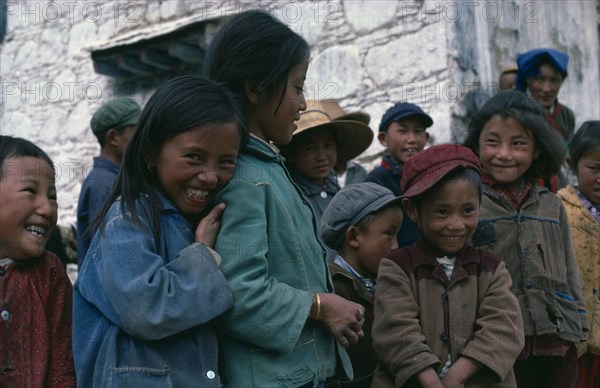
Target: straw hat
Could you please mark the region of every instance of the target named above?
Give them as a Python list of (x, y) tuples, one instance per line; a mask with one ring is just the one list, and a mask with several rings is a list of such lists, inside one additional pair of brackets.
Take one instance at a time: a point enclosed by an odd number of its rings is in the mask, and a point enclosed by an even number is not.
[(289, 150), (289, 147), (297, 140), (300, 135), (305, 134), (318, 129), (334, 129), (336, 139), (338, 159), (343, 160), (349, 160), (354, 158), (366, 150), (370, 145), (374, 136), (373, 132), (366, 123), (370, 120), (369, 114), (357, 112), (346, 114), (336, 102), (332, 100), (317, 101), (307, 100), (307, 110), (300, 113), (300, 119), (297, 123), (298, 127), (294, 132), (290, 143), (281, 151)]
[(323, 100), (319, 102), (323, 110), (324, 110), (328, 113), (332, 120), (347, 120), (358, 121), (363, 123), (367, 125), (370, 123), (370, 115), (362, 111), (358, 111), (346, 113), (335, 100)]

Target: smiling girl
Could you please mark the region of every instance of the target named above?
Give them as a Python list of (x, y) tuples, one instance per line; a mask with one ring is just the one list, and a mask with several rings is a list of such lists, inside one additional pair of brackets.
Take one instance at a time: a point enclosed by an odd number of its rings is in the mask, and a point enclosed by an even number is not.
[(78, 383), (81, 387), (128, 386), (164, 387), (177, 386), (221, 386), (217, 365), (217, 339), (208, 322), (231, 307), (233, 300), (225, 279), (219, 269), (220, 257), (212, 249), (225, 203), (213, 206), (215, 196), (229, 181), (233, 175), (239, 150), (246, 138), (239, 101), (215, 82), (194, 76), (184, 76), (170, 80), (160, 87), (150, 99), (142, 113), (137, 130), (128, 147), (113, 191), (100, 215), (100, 229), (94, 237), (75, 285), (73, 342)]
[(543, 110), (533, 99), (518, 91), (505, 91), (489, 100), (471, 121), (465, 145), (478, 155), (482, 165), (484, 189), (479, 225), (472, 239), (473, 245), (492, 252), (504, 259), (513, 281), (512, 290), (518, 298), (522, 312), (526, 339), (525, 346), (514, 367), (518, 387), (550, 386), (578, 387), (577, 351), (575, 347), (587, 334), (586, 312), (579, 280), (577, 264), (573, 250), (569, 223), (565, 209), (557, 196), (536, 182), (537, 176), (556, 174), (562, 162), (564, 152), (560, 137), (546, 122)]
[(258, 10), (238, 14), (221, 27), (208, 50), (204, 67), (205, 74), (226, 84), (244, 99), (246, 110), (246, 124), (251, 133), (250, 141), (241, 151), (234, 179), (217, 197), (228, 205), (215, 248), (223, 257), (222, 271), (229, 283), (235, 299), (235, 306), (219, 320), (220, 362), (224, 384), (231, 387), (320, 386), (339, 371), (346, 377), (351, 376), (351, 365), (343, 347), (355, 343), (363, 336), (364, 307), (334, 294), (326, 265), (324, 248), (318, 237), (314, 213), (298, 187), (294, 185), (277, 146), (289, 143), (302, 111), (307, 109), (303, 91), (310, 50), (305, 40), (272, 16)]

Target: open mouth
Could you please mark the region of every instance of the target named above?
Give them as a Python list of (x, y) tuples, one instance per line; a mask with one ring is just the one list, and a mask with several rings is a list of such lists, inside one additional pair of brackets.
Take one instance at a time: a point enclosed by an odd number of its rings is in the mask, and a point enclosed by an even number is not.
[(187, 187), (185, 190), (186, 195), (195, 200), (204, 200), (210, 195), (210, 191), (202, 190), (198, 190)]
[(25, 230), (31, 234), (37, 237), (44, 237), (46, 233), (47, 229), (47, 228), (42, 226), (36, 225), (29, 225), (25, 227)]

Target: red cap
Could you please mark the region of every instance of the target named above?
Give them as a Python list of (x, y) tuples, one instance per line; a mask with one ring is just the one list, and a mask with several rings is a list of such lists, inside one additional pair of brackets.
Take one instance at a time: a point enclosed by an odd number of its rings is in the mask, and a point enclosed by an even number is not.
[(414, 197), (424, 192), (433, 186), (438, 182), (447, 174), (459, 166), (472, 168), (476, 170), (481, 174), (481, 166), (478, 157), (468, 148), (459, 145), (449, 144), (444, 144), (430, 147), (423, 151), (409, 158), (404, 164), (401, 181), (402, 196), (407, 198)]

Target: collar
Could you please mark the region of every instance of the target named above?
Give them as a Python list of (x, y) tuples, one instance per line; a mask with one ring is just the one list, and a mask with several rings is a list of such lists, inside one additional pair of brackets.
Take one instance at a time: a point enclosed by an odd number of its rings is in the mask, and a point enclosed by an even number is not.
[(103, 156), (98, 156), (93, 158), (93, 164), (94, 168), (103, 168), (111, 171), (115, 173), (119, 173), (119, 165), (106, 158)]
[(436, 260), (440, 255), (432, 249), (432, 245), (424, 236), (420, 236), (415, 245), (417, 249), (413, 250), (411, 257), (415, 271), (420, 267), (426, 267), (433, 268), (432, 273), (433, 276), (447, 286), (470, 276), (464, 268), (468, 264), (480, 264), (479, 257), (473, 254), (473, 248), (467, 245), (463, 246), (454, 256), (456, 259), (453, 273), (451, 279), (448, 278), (442, 265)]
[(390, 171), (394, 174), (400, 176), (402, 172), (403, 168), (403, 166), (396, 163), (389, 154), (385, 154), (387, 155), (384, 155), (381, 161), (381, 166), (383, 166), (386, 170)]
[(248, 153), (264, 158), (276, 158), (281, 156), (279, 148), (275, 146), (272, 142), (267, 142), (255, 135), (251, 133), (248, 142), (243, 149)]
[(300, 173), (294, 168), (290, 166), (289, 171), (292, 178), (302, 189), (306, 194), (310, 196), (319, 194), (324, 191), (332, 196), (336, 194), (340, 189), (335, 172), (333, 169), (330, 172), (323, 185), (324, 186), (319, 186), (314, 183), (311, 179)]
[(350, 275), (360, 281), (371, 295), (371, 297), (374, 293), (376, 288), (376, 280), (372, 278), (366, 278), (361, 275), (338, 254), (333, 261), (335, 265), (341, 268), (341, 269), (345, 275)]

